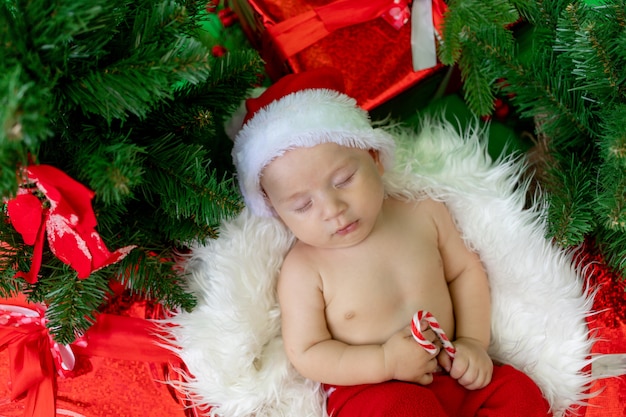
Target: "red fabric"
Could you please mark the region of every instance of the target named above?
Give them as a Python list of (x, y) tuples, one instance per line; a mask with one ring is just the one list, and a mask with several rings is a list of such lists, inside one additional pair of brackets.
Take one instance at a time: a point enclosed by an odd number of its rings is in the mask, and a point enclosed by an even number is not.
[[(381, 0), (364, 2), (349, 0), (330, 1), (326, 0), (236, 0), (231, 2), (233, 10), (237, 13), (244, 29), (253, 46), (257, 48), (266, 62), (266, 70), (274, 81), (289, 73), (298, 73), (322, 67), (334, 67), (341, 71), (346, 84), (346, 94), (356, 99), (358, 104), (366, 110), (370, 110), (433, 74), (441, 66), (417, 72), (413, 71), (410, 42), (410, 24), (404, 24), (398, 31), (380, 15), (396, 4), (391, 0), (386, 0), (387, 6), (381, 7), (386, 2)], [(434, 26), (440, 28), (445, 8), (443, 0), (433, 0)], [(358, 7), (352, 5), (358, 3)]]
[(47, 329), (36, 322), (29, 324), (24, 324), (18, 327), (0, 326), (0, 351), (6, 348), (9, 354), (11, 389), (11, 400), (26, 398), (24, 415), (41, 417), (54, 416), (55, 404), (55, 369), (50, 349), (50, 344)]
[(397, 381), (390, 381), (380, 384), (362, 385), (343, 387), (332, 387), (328, 398), (328, 413), (334, 417), (542, 417), (549, 416), (549, 406), (538, 387), (528, 376), (509, 366), (495, 366), (492, 382), (486, 387), (480, 390), (471, 391), (464, 388), (448, 375), (436, 374), (432, 384), (425, 386)]
[[(592, 354), (626, 354), (626, 280), (614, 271), (607, 267), (601, 254), (593, 248), (593, 244), (587, 243), (580, 260), (589, 283), (590, 291), (596, 291), (593, 309), (597, 313), (588, 318), (588, 324), (592, 334), (597, 340), (592, 349)], [(590, 388), (590, 392), (594, 395), (588, 402), (588, 406), (580, 411), (577, 416), (592, 417), (626, 417), (626, 374), (620, 377), (601, 379)]]
[[(22, 324), (18, 327), (0, 321), (0, 351), (7, 349), (9, 354), (7, 364), (10, 393), (9, 399), (13, 401), (25, 398), (25, 404), (20, 406), (25, 417), (55, 417), (59, 395), (57, 391), (57, 376), (48, 331), (39, 321)], [(79, 358), (77, 368), (73, 373), (77, 376), (83, 376), (90, 366), (88, 358), (101, 357), (111, 361), (122, 360), (131, 363), (138, 362), (143, 363), (141, 372), (146, 373), (146, 366), (152, 369), (154, 375), (157, 368), (161, 368), (161, 376), (157, 379), (166, 380), (164, 373), (169, 373), (169, 364), (179, 367), (180, 359), (169, 350), (157, 345), (159, 329), (155, 323), (140, 317), (132, 317), (110, 314), (99, 314), (96, 322), (77, 343), (71, 345), (73, 353)], [(115, 392), (115, 388), (106, 388), (98, 383), (92, 388), (83, 387), (82, 391), (86, 395), (89, 390), (100, 392), (102, 402), (107, 401), (107, 397), (119, 395), (131, 401), (127, 384), (120, 384), (119, 388), (123, 393)], [(42, 309), (38, 305), (28, 304), (22, 296), (12, 299), (2, 300), (2, 304), (27, 307), (31, 309)], [(175, 392), (169, 390), (163, 385), (163, 392), (167, 394), (168, 399), (182, 411), (182, 406), (175, 404), (178, 399)], [(97, 416), (106, 416), (143, 415), (143, 414), (108, 413), (90, 415)], [(149, 373), (141, 376), (155, 385), (156, 376)], [(169, 414), (162, 415), (176, 416), (172, 412), (172, 408), (165, 407)], [(154, 405), (146, 403), (144, 410), (151, 410)], [(130, 409), (136, 406), (129, 404), (124, 404)], [(145, 316), (145, 305), (140, 315)], [(152, 417), (161, 414), (149, 412)], [(0, 410), (3, 410), (1, 401)]]
[(76, 353), (88, 356), (98, 356), (135, 361), (145, 361), (161, 363), (166, 363), (179, 360), (171, 351), (157, 345), (158, 328), (153, 322), (140, 318), (101, 314), (94, 325), (87, 331), (84, 338), (88, 344), (72, 347)]
[[(131, 361), (102, 357), (87, 357), (79, 356), (78, 360), (86, 366), (81, 375), (71, 378), (57, 378), (56, 414), (35, 414), (36, 417), (186, 417), (194, 415), (192, 410), (185, 410), (183, 405), (177, 401), (175, 394), (163, 382), (168, 372), (164, 366), (142, 361)], [(12, 401), (10, 397), (9, 356), (4, 351), (0, 355), (0, 417), (24, 417), (26, 405), (25, 400)]]

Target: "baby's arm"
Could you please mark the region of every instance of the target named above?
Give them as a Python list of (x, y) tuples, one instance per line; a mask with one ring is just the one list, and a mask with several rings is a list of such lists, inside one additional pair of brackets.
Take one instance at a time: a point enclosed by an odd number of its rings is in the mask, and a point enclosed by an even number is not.
[[(319, 275), (306, 266), (306, 262), (296, 255), (287, 257), (281, 271), (278, 286), (278, 294), (281, 307), (282, 323), (282, 333), (287, 355), (294, 366), (303, 376), (316, 381), (336, 385), (354, 385), (368, 383), (374, 383), (395, 379), (426, 384), (432, 382), (432, 373), (437, 369), (437, 354), (430, 355), (414, 341), (409, 326), (394, 334), (385, 344), (351, 345), (333, 339), (328, 329), (325, 317), (325, 304)], [(426, 336), (431, 340), (436, 339), (431, 330)]]
[(456, 324), (455, 339), (454, 343), (457, 350), (456, 357), (452, 364), (448, 357), (440, 354), (440, 361), (442, 366), (449, 371), (451, 376), (468, 389), (479, 389), (488, 384), (491, 380), (493, 364), (487, 353), (490, 340), (491, 313), (490, 294), (487, 276), (478, 255), (467, 248), (445, 205), (438, 203), (434, 211), (434, 217), (438, 228), (440, 252), (443, 260), (445, 274), (454, 308)]

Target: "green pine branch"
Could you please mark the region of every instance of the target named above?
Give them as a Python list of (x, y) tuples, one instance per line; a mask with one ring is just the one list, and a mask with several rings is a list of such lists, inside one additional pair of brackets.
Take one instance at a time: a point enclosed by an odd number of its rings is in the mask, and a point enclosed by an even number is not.
[(610, 229), (606, 229), (601, 226), (598, 230), (597, 235), (600, 250), (604, 254), (607, 264), (613, 266), (618, 271), (622, 271), (626, 270), (626, 234), (622, 231)]
[(148, 300), (158, 300), (166, 309), (171, 310), (178, 308), (188, 311), (192, 310), (196, 304), (195, 298), (189, 293), (185, 292), (180, 272), (176, 270), (176, 263), (177, 255), (172, 248), (159, 253), (152, 251), (134, 251), (117, 266), (117, 280), (130, 290), (132, 295), (139, 295)]
[[(450, 1), (445, 23), (444, 36), (439, 52), (441, 60), (448, 65), (459, 64), (464, 82), (464, 91), (469, 107), (478, 115), (491, 113), (493, 97), (497, 94), (507, 94), (521, 117), (534, 121), (537, 140), (547, 145), (548, 152), (544, 157), (550, 165), (546, 176), (539, 179), (549, 202), (548, 220), (550, 236), (564, 246), (578, 245), (587, 237), (592, 237), (605, 252), (605, 259), (625, 275), (626, 231), (626, 135), (624, 131), (626, 95), (626, 3), (622, 0), (614, 0), (575, 2), (560, 0), (541, 0), (534, 2), (495, 0), (485, 1)], [(526, 20), (511, 26), (516, 14)]]
[[(564, 247), (576, 246), (583, 243), (585, 239), (596, 227), (594, 200), (594, 180), (589, 177), (587, 168), (573, 157), (568, 162), (563, 161), (558, 165), (552, 167), (543, 185), (546, 189), (550, 190), (550, 204), (548, 208), (548, 231), (557, 243)], [(562, 187), (565, 183), (568, 187)]]
[(496, 0), (489, 2), (454, 0), (449, 3), (449, 10), (446, 14), (443, 36), (438, 53), (442, 63), (448, 65), (459, 63), (466, 92), (466, 99), (470, 108), (478, 114), (483, 115), (491, 113), (493, 109), (494, 93), (493, 85), (502, 66), (508, 66), (514, 51), (514, 40), (510, 31), (506, 29), (506, 25), (512, 24), (520, 18), (516, 9), (507, 0)]
[(24, 293), (31, 300), (47, 304), (49, 327), (57, 340), (66, 343), (87, 330), (109, 299), (109, 280), (121, 281), (129, 291), (170, 308), (192, 309), (196, 300), (186, 292), (172, 263), (189, 242), (215, 237), (218, 223), (241, 210), (241, 202), (232, 178), (231, 143), (223, 131), (223, 120), (237, 107), (262, 72), (262, 61), (256, 52), (235, 49), (221, 59), (211, 55), (211, 45), (202, 42), (199, 35), (207, 18), (204, 1), (142, 0), (131, 2), (119, 0), (59, 0), (52, 3), (41, 0), (0, 0), (0, 124), (0, 192), (5, 199), (16, 194), (18, 169), (29, 164), (48, 164), (60, 169), (95, 192), (92, 204), (98, 222), (97, 231), (110, 251), (130, 245), (135, 247), (124, 260), (94, 272), (84, 280), (78, 279), (75, 271), (57, 259), (45, 241), (43, 263), (37, 284), (28, 284), (14, 273), (31, 269), (32, 250), (12, 227), (4, 208), (0, 240), (6, 244), (0, 257), (0, 297)]
[[(48, 321), (47, 326), (55, 340), (60, 343), (69, 344), (84, 333), (96, 321), (96, 312), (111, 291), (108, 285), (111, 277), (104, 271), (97, 271), (93, 273), (86, 279), (81, 280), (77, 278), (75, 272), (65, 265), (59, 265), (55, 272), (48, 275), (33, 286), (25, 291), (31, 301), (47, 304), (46, 317)], [(47, 264), (46, 270), (52, 269), (52, 261)]]
[(171, 229), (163, 229), (169, 239), (186, 242), (196, 238), (206, 238), (195, 233), (191, 236), (179, 236), (182, 231), (177, 227), (178, 220), (185, 219), (191, 219), (197, 226), (210, 225), (217, 225), (221, 219), (239, 211), (242, 207), (240, 198), (232, 182), (228, 179), (218, 180), (210, 169), (204, 156), (203, 148), (197, 145), (185, 145), (167, 140), (150, 147), (149, 152), (151, 164), (146, 171), (146, 181), (151, 187), (142, 187), (145, 199), (163, 215), (174, 220), (166, 223), (175, 226)]

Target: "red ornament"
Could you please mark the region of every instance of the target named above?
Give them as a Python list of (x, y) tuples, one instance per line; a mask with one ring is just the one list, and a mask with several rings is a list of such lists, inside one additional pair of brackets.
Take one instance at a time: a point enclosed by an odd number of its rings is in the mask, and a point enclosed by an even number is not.
[[(500, 78), (496, 81), (496, 85), (501, 89), (505, 89), (511, 86), (505, 78)], [(516, 95), (516, 94), (512, 92), (510, 92), (506, 94), (509, 99), (513, 99)]]
[(502, 120), (507, 118), (510, 112), (510, 108), (508, 104), (504, 103), (504, 105), (497, 109), (496, 108), (495, 115), (496, 117), (501, 120)]
[(205, 8), (208, 13), (215, 13), (219, 4), (219, 0), (208, 0), (206, 4)]
[(505, 119), (509, 114), (510, 112), (510, 108), (508, 104), (502, 100), (498, 98), (497, 98), (494, 103), (494, 107), (495, 107), (494, 113), (495, 117), (501, 120)]
[(37, 282), (42, 260), (44, 241), (46, 234), (49, 247), (56, 257), (76, 270), (80, 279), (87, 278), (92, 272), (119, 261), (127, 255), (135, 246), (129, 246), (110, 252), (95, 229), (97, 222), (91, 204), (94, 193), (86, 187), (55, 167), (47, 165), (31, 165), (24, 170), (25, 178), (18, 191), (18, 195), (7, 202), (7, 213), (13, 227), (21, 234), (25, 244), (35, 246), (31, 267), (28, 272), (18, 271), (15, 276), (33, 284)]
[(224, 27), (229, 27), (231, 26), (238, 21), (238, 17), (237, 16), (231, 8), (227, 7), (223, 9), (222, 9), (217, 12), (219, 18), (221, 22)]
[(211, 52), (214, 57), (221, 57), (225, 55), (228, 51), (224, 46), (220, 45), (216, 45), (212, 47), (212, 51)]

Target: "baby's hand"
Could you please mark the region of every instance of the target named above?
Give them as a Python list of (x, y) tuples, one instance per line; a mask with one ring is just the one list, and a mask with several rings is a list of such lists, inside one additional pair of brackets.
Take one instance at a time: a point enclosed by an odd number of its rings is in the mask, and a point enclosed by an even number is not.
[(491, 381), (493, 369), (493, 363), (487, 352), (477, 341), (467, 338), (460, 338), (454, 341), (454, 345), (456, 349), (455, 359), (452, 361), (443, 351), (439, 356), (439, 362), (444, 369), (449, 372), (450, 376), (458, 381), (461, 385), (470, 390), (476, 390), (484, 387)]
[[(390, 379), (419, 383), (419, 384), (426, 385), (431, 383), (433, 379), (432, 373), (440, 369), (437, 360), (438, 351), (434, 354), (430, 354), (423, 349), (413, 338), (410, 326), (408, 326), (391, 336), (388, 341), (382, 345), (385, 358), (385, 366)], [(436, 340), (436, 335), (430, 330), (424, 332), (424, 336), (431, 341)]]

